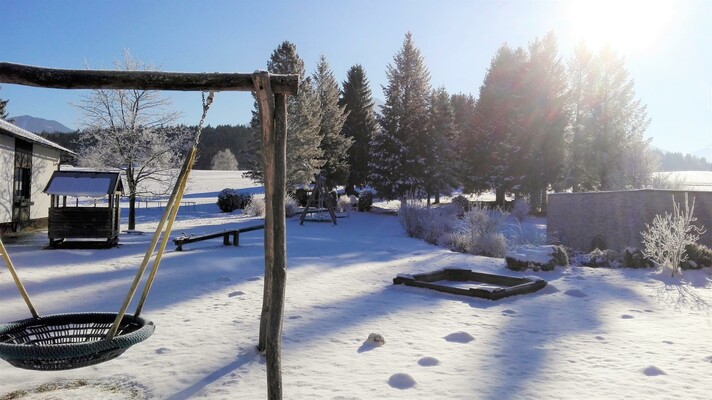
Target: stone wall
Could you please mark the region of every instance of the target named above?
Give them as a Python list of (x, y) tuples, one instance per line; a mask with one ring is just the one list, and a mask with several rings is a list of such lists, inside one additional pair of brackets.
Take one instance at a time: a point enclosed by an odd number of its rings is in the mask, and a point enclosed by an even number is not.
[(550, 243), (559, 243), (578, 250), (591, 251), (595, 243), (611, 249), (620, 251), (629, 246), (642, 249), (642, 232), (645, 228), (645, 224), (651, 224), (655, 215), (673, 211), (673, 196), (684, 208), (684, 195), (688, 193), (689, 205), (695, 198), (695, 209), (693, 215), (697, 218), (696, 225), (705, 227), (707, 232), (700, 237), (700, 242), (712, 248), (712, 192), (690, 191), (656, 190), (641, 190), (605, 192), (567, 193), (549, 194), (548, 199), (547, 233)]

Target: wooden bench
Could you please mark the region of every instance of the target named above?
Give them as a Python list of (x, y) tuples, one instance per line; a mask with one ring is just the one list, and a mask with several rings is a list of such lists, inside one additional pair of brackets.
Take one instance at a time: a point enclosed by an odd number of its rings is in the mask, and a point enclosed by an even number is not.
[(234, 230), (227, 230), (220, 232), (188, 237), (180, 237), (173, 240), (176, 246), (176, 251), (183, 251), (183, 245), (220, 237), (223, 237), (223, 245), (230, 245), (230, 236), (233, 236), (233, 246), (239, 246), (239, 234), (260, 229), (264, 229), (264, 225), (256, 225)]

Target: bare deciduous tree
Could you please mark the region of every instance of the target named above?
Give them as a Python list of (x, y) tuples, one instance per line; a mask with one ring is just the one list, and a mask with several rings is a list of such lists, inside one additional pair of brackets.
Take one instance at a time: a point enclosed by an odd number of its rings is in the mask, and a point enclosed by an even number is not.
[(642, 234), (644, 247), (643, 254), (664, 269), (669, 269), (673, 277), (679, 272), (680, 264), (687, 260), (686, 249), (687, 245), (696, 244), (700, 236), (705, 233), (704, 227), (699, 227), (693, 224), (697, 219), (693, 217), (695, 202), (694, 196), (690, 207), (687, 194), (685, 193), (684, 208), (673, 199), (673, 213), (666, 213), (662, 215), (656, 215), (651, 226), (646, 223), (646, 229)]
[[(190, 131), (184, 127), (168, 128), (167, 125), (175, 122), (181, 114), (167, 110), (170, 100), (161, 96), (159, 91), (134, 89), (126, 90), (113, 90), (95, 89), (82, 98), (78, 104), (73, 104), (84, 114), (82, 123), (84, 131), (80, 137), (82, 143), (79, 159), (82, 166), (98, 168), (119, 168), (124, 171), (129, 199), (129, 229), (135, 229), (135, 203), (138, 196), (166, 194), (173, 181), (176, 166), (189, 145)], [(114, 65), (117, 70), (159, 70), (154, 65), (144, 63), (132, 57), (128, 51), (124, 50), (123, 59), (115, 61)], [(151, 180), (154, 184), (146, 185)]]

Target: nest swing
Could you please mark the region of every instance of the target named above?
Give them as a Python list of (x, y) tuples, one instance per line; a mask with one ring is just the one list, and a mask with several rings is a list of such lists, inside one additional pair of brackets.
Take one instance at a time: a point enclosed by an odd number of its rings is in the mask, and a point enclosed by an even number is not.
[[(152, 335), (155, 329), (154, 323), (139, 316), (156, 274), (162, 256), (168, 241), (197, 151), (200, 135), (205, 118), (215, 93), (211, 91), (207, 98), (203, 95), (203, 114), (195, 134), (193, 145), (184, 163), (160, 221), (127, 295), (118, 313), (93, 312), (60, 314), (39, 316), (31, 302), (27, 293), (17, 274), (4, 245), (0, 238), (0, 252), (22, 297), (30, 310), (32, 318), (8, 323), (0, 324), (0, 357), (15, 367), (31, 370), (56, 371), (90, 366), (114, 359), (122, 354), (130, 347), (145, 340)], [(156, 254), (140, 300), (134, 314), (125, 314), (151, 259), (162, 234), (163, 238)]]

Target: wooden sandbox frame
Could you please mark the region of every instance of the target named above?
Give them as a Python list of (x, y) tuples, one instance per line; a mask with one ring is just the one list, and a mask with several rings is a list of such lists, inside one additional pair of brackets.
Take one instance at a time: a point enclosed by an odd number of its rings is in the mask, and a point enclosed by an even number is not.
[[(509, 296), (532, 293), (544, 288), (547, 284), (546, 280), (538, 279), (520, 278), (475, 272), (470, 270), (451, 268), (447, 268), (437, 271), (412, 275), (400, 275), (393, 279), (393, 283), (430, 289), (447, 293), (477, 297), (493, 300), (498, 300)], [(471, 281), (499, 286), (503, 287), (490, 290), (472, 287), (467, 289), (432, 283), (443, 280), (450, 281), (467, 282)]]

